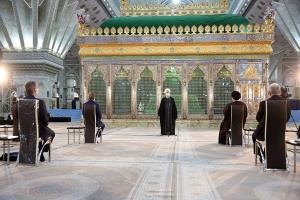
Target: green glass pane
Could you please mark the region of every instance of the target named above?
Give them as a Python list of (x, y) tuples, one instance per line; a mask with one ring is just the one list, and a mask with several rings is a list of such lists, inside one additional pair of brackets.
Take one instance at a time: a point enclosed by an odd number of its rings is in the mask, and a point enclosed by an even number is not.
[(207, 90), (207, 83), (203, 77), (204, 77), (204, 73), (198, 68), (193, 72), (192, 77), (192, 79), (193, 80), (189, 81), (188, 90), (188, 110), (189, 114), (207, 114), (207, 97), (208, 99)]
[(117, 77), (113, 85), (113, 114), (124, 115), (132, 114), (131, 113), (131, 87), (130, 83), (128, 79), (128, 75), (126, 71), (122, 68), (118, 74), (115, 76)]
[(137, 108), (138, 114), (156, 114), (156, 84), (154, 80), (153, 79), (153, 75), (151, 71), (147, 68), (145, 68), (145, 69), (141, 74), (141, 78), (138, 82), (137, 87)]
[(177, 110), (180, 115), (181, 112), (182, 100), (181, 83), (179, 77), (179, 75), (175, 69), (169, 69), (166, 74), (166, 78), (164, 82), (163, 83), (163, 90), (167, 89), (165, 88), (170, 88), (171, 91), (171, 95), (174, 99), (176, 104)]
[(103, 76), (101, 72), (97, 69), (92, 73), (91, 77), (91, 81), (89, 82), (88, 91), (90, 93), (95, 93), (96, 103), (97, 101), (100, 105), (101, 112), (104, 114), (106, 113), (106, 84), (104, 80), (103, 81)]
[(224, 66), (218, 74), (218, 78), (214, 86), (214, 107), (213, 105), (214, 114), (223, 114), (223, 110), (225, 105), (231, 102), (231, 93), (234, 89), (234, 84), (229, 77), (230, 77), (230, 73)]

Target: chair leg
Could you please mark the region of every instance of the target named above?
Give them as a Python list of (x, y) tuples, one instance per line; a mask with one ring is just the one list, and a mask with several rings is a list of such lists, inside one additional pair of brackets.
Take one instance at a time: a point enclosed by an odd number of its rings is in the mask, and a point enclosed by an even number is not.
[(226, 135), (226, 145), (229, 145), (229, 137), (227, 132)]
[(81, 132), (79, 128), (79, 145), (81, 142), (80, 143), (81, 138)]
[[(38, 155), (38, 162), (40, 162), (40, 159), (44, 148), (48, 143), (49, 145), (49, 152), (50, 150), (50, 144), (51, 142), (49, 138), (43, 145)], [(50, 154), (49, 153), (49, 155), (50, 155)], [(50, 157), (49, 156), (49, 158), (50, 158)]]
[(51, 142), (49, 142), (49, 146), (48, 155), (48, 162), (51, 162)]
[(257, 166), (257, 143), (255, 141), (254, 145), (255, 153), (255, 166)]
[(232, 144), (231, 137), (231, 133), (229, 132), (227, 132), (226, 139), (227, 146), (228, 144), (231, 148)]

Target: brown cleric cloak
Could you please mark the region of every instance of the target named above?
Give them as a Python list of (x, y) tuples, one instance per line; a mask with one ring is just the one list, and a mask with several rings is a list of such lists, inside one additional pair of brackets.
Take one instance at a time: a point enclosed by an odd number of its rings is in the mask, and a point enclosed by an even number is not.
[(224, 118), (222, 122), (221, 123), (220, 127), (218, 143), (221, 144), (226, 144), (226, 134), (230, 128), (231, 120), (231, 105), (244, 105), (244, 115), (243, 124), (247, 123), (246, 122), (247, 114), (247, 108), (246, 104), (240, 101), (235, 101), (231, 103), (230, 103), (225, 106), (223, 111), (224, 115)]

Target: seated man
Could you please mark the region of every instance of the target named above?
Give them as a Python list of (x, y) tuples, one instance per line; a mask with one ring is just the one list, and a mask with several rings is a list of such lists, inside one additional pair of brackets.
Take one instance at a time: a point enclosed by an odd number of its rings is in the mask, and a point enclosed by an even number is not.
[[(262, 101), (259, 105), (259, 109), (256, 116), (256, 119), (258, 123), (257, 127), (252, 136), (253, 142), (254, 152), (255, 154), (255, 144), (256, 140), (264, 141), (265, 139), (265, 131), (264, 133), (265, 125), (265, 114), (266, 108), (265, 110), (266, 101)], [(269, 86), (269, 88), (268, 95), (271, 97), (266, 100), (284, 100), (286, 99), (281, 96), (281, 88), (279, 84), (275, 83), (274, 83)], [(287, 121), (288, 121), (291, 115), (291, 106), (288, 101), (287, 106)], [(260, 162), (262, 162), (262, 153), (259, 148), (258, 156), (259, 154), (260, 158)]]
[(241, 96), (240, 92), (236, 91), (233, 91), (231, 95), (232, 99), (232, 102), (226, 105), (223, 111), (224, 115), (224, 118), (220, 126), (219, 137), (219, 144), (226, 144), (226, 135), (230, 128), (231, 122), (231, 105), (243, 105), (244, 107), (244, 115), (243, 124), (247, 123), (246, 122), (247, 114), (247, 108), (246, 104), (241, 101), (240, 100)]
[(94, 93), (90, 93), (89, 95), (89, 99), (86, 103), (85, 101), (82, 111), (83, 116), (85, 116), (85, 111), (84, 109), (85, 105), (95, 105), (96, 109), (96, 127), (98, 127), (102, 129), (103, 131), (105, 127), (105, 126), (103, 122), (101, 121), (102, 115), (99, 104), (95, 101), (95, 95)]
[[(55, 136), (55, 132), (48, 127), (49, 120), (49, 116), (44, 100), (36, 98), (38, 90), (36, 82), (32, 81), (28, 81), (25, 85), (26, 98), (25, 96), (24, 99), (35, 99), (39, 100), (39, 111), (38, 115), (39, 127), (39, 136), (43, 141), (42, 140), (39, 144), (39, 151), (40, 151), (43, 145), (43, 142), (46, 142), (49, 138), (52, 142)], [(46, 145), (44, 148), (42, 153), (41, 154), (40, 161), (44, 163), (45, 159), (43, 155), (43, 152), (47, 152), (49, 148), (49, 145)]]

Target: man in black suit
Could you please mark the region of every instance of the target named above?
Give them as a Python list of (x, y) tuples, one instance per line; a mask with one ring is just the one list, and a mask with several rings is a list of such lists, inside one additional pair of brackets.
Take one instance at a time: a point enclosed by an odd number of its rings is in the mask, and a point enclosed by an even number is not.
[[(55, 132), (51, 129), (48, 127), (49, 119), (49, 114), (46, 107), (44, 100), (36, 98), (37, 92), (38, 92), (38, 88), (36, 82), (32, 81), (28, 81), (25, 85), (25, 89), (26, 97), (23, 98), (26, 99), (34, 99), (39, 100), (39, 111), (38, 115), (39, 127), (39, 136), (43, 141), (42, 140), (39, 144), (39, 151), (40, 151), (43, 145), (43, 142), (45, 142), (49, 139), (53, 140), (55, 136)], [(40, 161), (44, 163), (45, 159), (43, 155), (43, 152), (47, 152), (49, 149), (49, 145), (45, 146), (41, 155)]]
[[(257, 127), (252, 136), (253, 141), (253, 145), (254, 144), (256, 140), (264, 141), (265, 139), (265, 134), (264, 130), (265, 126), (265, 100), (259, 103), (259, 109), (256, 116), (256, 119), (258, 123)], [(281, 96), (281, 88), (279, 84), (275, 83), (274, 83), (269, 86), (269, 89), (268, 93), (270, 97), (266, 100), (286, 100), (282, 97)], [(289, 103), (287, 103), (287, 119), (288, 121), (291, 115), (291, 107)], [(262, 153), (259, 149), (258, 155), (259, 153), (261, 163), (262, 161)], [(252, 146), (255, 148), (255, 145)], [(254, 150), (255, 153), (255, 149)]]
[(95, 105), (96, 119), (96, 127), (100, 127), (103, 131), (105, 127), (105, 124), (101, 121), (102, 117), (102, 115), (101, 111), (100, 106), (96, 101), (95, 96), (96, 98), (95, 93), (90, 93), (89, 95), (89, 99), (88, 101), (84, 103), (82, 111), (82, 115), (85, 117), (86, 117), (85, 114), (85, 106), (88, 105)]

